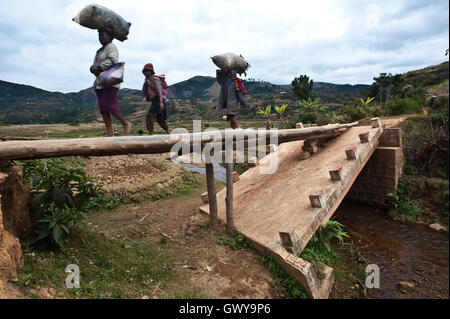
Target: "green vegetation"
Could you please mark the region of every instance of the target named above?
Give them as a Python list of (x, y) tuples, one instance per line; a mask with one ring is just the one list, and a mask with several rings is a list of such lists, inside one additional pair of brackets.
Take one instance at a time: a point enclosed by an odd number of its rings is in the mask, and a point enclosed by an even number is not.
[(54, 248), (63, 246), (69, 234), (69, 225), (75, 224), (82, 220), (88, 206), (87, 204), (91, 198), (96, 197), (101, 192), (100, 188), (91, 183), (91, 179), (86, 174), (82, 168), (84, 162), (77, 160), (73, 160), (67, 164), (67, 159), (63, 158), (52, 159), (25, 161), (22, 166), (23, 176), (24, 182), (30, 186), (33, 194), (33, 198), (31, 203), (34, 210), (37, 214), (37, 224), (34, 235), (31, 239), (30, 243), (40, 248), (45, 248), (49, 247)]
[(410, 193), (408, 181), (402, 177), (399, 181), (396, 194), (390, 193), (386, 195), (388, 202), (391, 207), (389, 211), (389, 215), (395, 220), (400, 221), (408, 220), (409, 221), (416, 219), (421, 212), (421, 208), (416, 204), (410, 200)]
[(398, 97), (393, 100), (389, 102), (387, 106), (386, 113), (388, 115), (392, 115), (413, 114), (422, 113), (422, 109), (421, 102), (418, 97), (410, 98), (398, 98)]
[(342, 230), (343, 225), (336, 221), (329, 220), (326, 225), (321, 225), (313, 237), (303, 251), (300, 257), (314, 264), (315, 262), (320, 261), (331, 267), (338, 257), (337, 253), (334, 251), (330, 245), (330, 241), (334, 238), (338, 240), (341, 244), (345, 237), (349, 237), (347, 233)]
[[(38, 252), (33, 255), (25, 252), (24, 268), (18, 273), (18, 284), (25, 288), (54, 288), (57, 292), (56, 296), (68, 298), (140, 298), (145, 295), (152, 297), (156, 287), (163, 289), (171, 282), (178, 280), (170, 268), (171, 259), (163, 252), (158, 252), (155, 246), (146, 242), (124, 241), (116, 239), (108, 239), (103, 235), (93, 231), (83, 225), (79, 225), (73, 228), (67, 244), (55, 254), (48, 254), (48, 252)], [(80, 270), (80, 289), (66, 289), (65, 284), (66, 275), (65, 268), (70, 264), (76, 264)]]
[(234, 250), (238, 250), (246, 248), (251, 248), (252, 246), (250, 242), (240, 233), (238, 233), (232, 238), (226, 235), (221, 237), (218, 242), (221, 246), (222, 245), (228, 246)]
[(261, 257), (261, 261), (266, 265), (271, 273), (274, 277), (276, 282), (286, 289), (288, 294), (288, 298), (295, 299), (307, 299), (307, 295), (305, 289), (301, 286), (299, 284), (293, 277), (289, 276), (286, 272), (272, 257), (266, 255)]
[(280, 119), (280, 128), (286, 128), (288, 124), (288, 120), (289, 119), (285, 118), (284, 114), (287, 107), (287, 104), (284, 104), (280, 106), (276, 105), (274, 106), (275, 110), (279, 115)]
[(417, 168), (411, 165), (407, 164), (405, 164), (402, 170), (404, 174), (409, 175), (417, 176), (419, 172)]
[(293, 92), (296, 98), (301, 101), (304, 100), (315, 99), (316, 95), (313, 91), (313, 83), (315, 82), (306, 75), (300, 75), (299, 77), (295, 77), (293, 81), (291, 82), (292, 86)]
[(379, 103), (385, 105), (395, 96), (399, 96), (404, 83), (404, 80), (401, 74), (391, 75), (393, 74), (380, 73), (380, 77), (374, 77), (374, 82), (371, 86), (368, 91), (368, 95), (376, 98)]
[(448, 97), (442, 108), (438, 108), (428, 115), (419, 117), (411, 118), (401, 123), (403, 142), (403, 150), (406, 160), (406, 164), (415, 167), (419, 174), (430, 177), (438, 177), (448, 179), (449, 165), (448, 161), (449, 153), (448, 106)]
[[(362, 288), (365, 276), (365, 264), (361, 262), (362, 257), (352, 243), (344, 242), (344, 238), (350, 237), (347, 233), (342, 230), (344, 226), (338, 222), (330, 220), (319, 228), (314, 236), (301, 253), (300, 257), (314, 264), (319, 261), (334, 269), (336, 283), (340, 288), (349, 291), (357, 282)], [(357, 291), (353, 291), (356, 297), (359, 296)], [(316, 275), (320, 278), (321, 274), (319, 273)]]
[(295, 115), (294, 119), (296, 122), (309, 123), (315, 123), (318, 125), (323, 125), (334, 122), (333, 117), (328, 111), (328, 108), (320, 105), (320, 99), (314, 99), (308, 98), (308, 100), (302, 100), (298, 102), (299, 107), (294, 111)]
[(268, 130), (273, 127), (273, 126), (270, 119), (271, 111), (271, 105), (269, 105), (264, 109), (258, 109), (257, 114), (258, 114), (262, 115), (266, 117), (266, 129)]

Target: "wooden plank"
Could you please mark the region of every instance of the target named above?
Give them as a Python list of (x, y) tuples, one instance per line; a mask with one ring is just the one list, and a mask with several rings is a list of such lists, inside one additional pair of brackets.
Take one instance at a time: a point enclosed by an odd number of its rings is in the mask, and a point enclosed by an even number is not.
[(192, 151), (196, 143), (204, 145), (211, 142), (224, 144), (223, 142), (228, 139), (236, 140), (241, 139), (246, 140), (249, 136), (265, 136), (266, 144), (271, 143), (271, 138), (277, 138), (279, 143), (305, 139), (322, 135), (336, 134), (340, 130), (358, 125), (358, 122), (344, 124), (335, 124), (318, 127), (314, 127), (299, 129), (275, 130), (241, 130), (243, 129), (206, 132), (152, 136), (137, 136), (90, 138), (64, 139), (34, 140), (28, 141), (8, 141), (0, 142), (0, 160), (18, 160), (44, 158), (70, 156), (103, 156), (129, 154), (139, 154), (160, 153), (171, 152), (173, 146), (179, 143), (186, 146), (187, 153)]
[(215, 186), (214, 171), (213, 164), (211, 163), (206, 163), (206, 171), (207, 187), (209, 204), (210, 218), (210, 223), (213, 224), (217, 221), (217, 200)]

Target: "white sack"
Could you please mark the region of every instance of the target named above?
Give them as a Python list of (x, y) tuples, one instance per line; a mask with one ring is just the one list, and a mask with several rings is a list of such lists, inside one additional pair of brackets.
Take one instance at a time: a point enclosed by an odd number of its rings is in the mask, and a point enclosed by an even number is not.
[(94, 4), (90, 4), (80, 11), (80, 13), (71, 20), (85, 27), (92, 29), (98, 29), (106, 27), (112, 28), (114, 34), (114, 38), (122, 41), (126, 40), (129, 33), (130, 23), (124, 20), (121, 16), (109, 9), (100, 5)]
[(225, 54), (218, 55), (211, 57), (212, 60), (216, 66), (223, 70), (229, 70), (233, 69), (237, 71), (236, 72), (240, 74), (245, 73), (249, 66), (249, 65), (242, 56), (237, 55), (233, 53), (223, 53)]

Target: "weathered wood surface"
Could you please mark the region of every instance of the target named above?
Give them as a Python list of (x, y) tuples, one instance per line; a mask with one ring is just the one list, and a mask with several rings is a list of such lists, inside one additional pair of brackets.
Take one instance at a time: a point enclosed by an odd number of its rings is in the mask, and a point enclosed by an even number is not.
[(94, 138), (57, 139), (22, 141), (6, 141), (0, 142), (0, 160), (18, 160), (44, 158), (68, 156), (103, 156), (127, 154), (139, 154), (162, 153), (173, 151), (172, 147), (178, 143), (185, 145), (186, 153), (203, 147), (208, 143), (220, 143), (224, 146), (226, 140), (253, 139), (257, 136), (268, 145), (276, 136), (278, 144), (296, 140), (304, 140), (310, 138), (317, 138), (321, 135), (326, 136), (336, 134), (340, 130), (358, 125), (358, 122), (344, 124), (331, 124), (326, 126), (297, 129), (275, 130), (245, 130), (239, 129), (235, 130), (209, 131), (194, 133), (148, 136), (106, 137)]
[(210, 222), (214, 224), (217, 220), (217, 201), (214, 176), (214, 171), (213, 164), (211, 163), (206, 163), (206, 176), (207, 184), (208, 198), (210, 217)]
[[(310, 285), (308, 293), (315, 298), (327, 295), (328, 283), (320, 289), (321, 284), (315, 279), (306, 273), (306, 263), (296, 256), (287, 252), (281, 243), (280, 232), (291, 233), (293, 229), (299, 237), (296, 248), (298, 252), (302, 251), (319, 226), (327, 222), (348, 191), (357, 176), (378, 144), (378, 139), (382, 132), (381, 128), (366, 127), (352, 127), (339, 137), (326, 143), (326, 147), (305, 160), (299, 160), (299, 156), (302, 150), (303, 141), (295, 141), (280, 145), (276, 153), (272, 153), (261, 159), (258, 166), (249, 169), (240, 176), (240, 180), (234, 184), (234, 225), (237, 231), (241, 233), (253, 243), (256, 248), (273, 256), (303, 284), (306, 282)], [(226, 206), (225, 201), (226, 189), (217, 193), (218, 211), (218, 218), (226, 222)], [(310, 203), (309, 196), (323, 190), (325, 197), (325, 206), (321, 208), (313, 208)], [(263, 174), (259, 171), (274, 159), (278, 160), (278, 167), (274, 174)], [(338, 182), (332, 182), (328, 170), (342, 166), (343, 178)], [(345, 149), (351, 146), (356, 146), (359, 156), (357, 160), (347, 160)], [(368, 130), (371, 138), (368, 143), (361, 143), (358, 135)], [(294, 264), (305, 265), (297, 272), (292, 268)], [(209, 213), (206, 205), (200, 208), (203, 212)]]

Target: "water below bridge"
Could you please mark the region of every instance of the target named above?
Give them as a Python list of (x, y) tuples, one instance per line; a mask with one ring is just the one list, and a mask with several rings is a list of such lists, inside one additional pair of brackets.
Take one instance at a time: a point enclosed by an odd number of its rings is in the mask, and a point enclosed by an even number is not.
[[(334, 219), (345, 225), (344, 230), (350, 235), (352, 240), (369, 264), (377, 264), (380, 269), (380, 289), (371, 289), (370, 298), (397, 299), (409, 298), (432, 299), (449, 298), (449, 239), (447, 235), (434, 231), (425, 225), (407, 224), (394, 221), (389, 217), (387, 210), (356, 203), (345, 199), (334, 215)], [(412, 287), (407, 289), (400, 287), (399, 282), (409, 282)]]
[[(389, 217), (387, 209), (382, 209), (358, 203), (348, 200), (344, 200), (334, 215), (334, 219), (345, 225), (344, 230), (350, 235), (353, 242), (369, 264), (377, 264), (380, 268), (380, 289), (372, 289), (369, 294), (370, 298), (394, 299), (409, 298), (449, 298), (449, 238), (445, 234), (439, 233), (424, 225), (406, 224), (394, 221)], [(226, 182), (226, 169), (214, 161), (213, 163), (216, 181)], [(189, 164), (176, 163), (181, 166), (196, 173), (205, 174), (205, 169)], [(399, 287), (399, 282), (407, 282), (413, 284), (413, 288), (405, 290)]]

